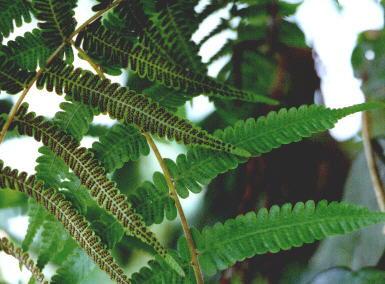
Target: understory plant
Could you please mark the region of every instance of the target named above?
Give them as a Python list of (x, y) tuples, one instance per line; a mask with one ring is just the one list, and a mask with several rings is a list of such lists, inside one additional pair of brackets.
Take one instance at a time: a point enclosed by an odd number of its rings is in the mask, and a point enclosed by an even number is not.
[[(268, 153), (331, 129), (342, 118), (361, 111), (383, 111), (384, 104), (381, 99), (337, 109), (331, 109), (313, 102), (312, 96), (320, 84), (314, 70), (310, 49), (306, 46), (302, 32), (286, 18), (294, 13), (297, 5), (279, 1), (211, 1), (201, 9), (197, 9), (198, 1), (174, 0), (100, 0), (96, 1), (22, 0), (0, 0), (0, 83), (1, 95), (0, 142), (12, 143), (21, 136), (29, 136), (41, 144), (34, 174), (22, 172), (0, 161), (1, 206), (22, 208), (30, 218), (24, 240), (18, 240), (9, 231), (0, 241), (0, 249), (19, 260), (32, 274), (30, 282), (51, 283), (98, 283), (98, 276), (118, 283), (234, 283), (239, 275), (235, 272), (228, 278), (225, 272), (258, 255), (276, 253), (305, 245), (331, 236), (345, 234), (385, 221), (385, 213), (331, 198), (327, 201), (317, 197), (311, 199), (287, 198), (254, 197), (263, 185), (249, 181), (253, 175), (265, 174), (256, 168), (256, 161)], [(27, 95), (33, 100), (33, 87), (49, 96), (64, 96), (59, 110), (51, 119), (32, 111), (24, 99)], [(187, 119), (184, 105), (200, 94), (206, 96), (215, 106), (215, 111), (198, 125)], [(201, 192), (208, 187), (206, 206), (198, 206), (201, 212), (213, 211), (190, 226), (180, 200)], [(198, 50), (223, 31), (230, 31), (236, 35), (221, 46), (208, 62), (203, 63)], [(222, 19), (215, 29), (199, 40), (192, 41), (193, 35), (207, 18), (222, 9), (227, 9), (229, 16)], [(161, 172), (150, 173), (152, 178), (143, 181), (138, 169), (149, 152), (154, 153)], [(166, 141), (174, 141), (185, 146), (175, 159), (163, 158), (157, 146)], [(164, 227), (171, 231), (169, 222), (176, 219), (182, 230), (167, 245), (158, 232)], [(220, 58), (227, 60), (215, 78), (208, 75), (208, 66)], [(89, 19), (78, 23), (74, 13), (85, 13), (76, 6), (92, 5)], [(152, 258), (141, 268), (133, 268), (132, 259), (142, 258), (138, 252), (144, 252)], [(20, 36), (11, 38), (16, 28), (31, 22), (37, 25)], [(107, 115), (115, 122), (110, 126), (100, 125), (93, 119), (102, 114)], [(49, 263), (57, 268), (52, 278), (45, 275), (43, 270)], [(82, 143), (84, 137), (93, 137), (95, 141), (90, 148)], [(115, 83), (118, 75), (126, 75), (127, 83)], [(384, 273), (376, 270), (375, 279), (384, 279)], [(216, 183), (215, 195), (209, 193)], [(276, 188), (273, 183), (269, 185), (273, 193)], [(9, 96), (16, 98), (15, 103), (8, 100)], [(241, 193), (241, 199), (230, 197)], [(79, 68), (80, 62), (88, 69)], [(182, 149), (173, 143), (172, 148)]]

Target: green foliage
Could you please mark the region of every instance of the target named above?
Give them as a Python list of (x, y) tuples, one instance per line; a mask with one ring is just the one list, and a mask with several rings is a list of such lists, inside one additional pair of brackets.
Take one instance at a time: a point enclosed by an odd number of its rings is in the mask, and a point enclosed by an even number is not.
[(154, 134), (188, 144), (196, 144), (204, 147), (232, 153), (242, 156), (249, 155), (244, 150), (223, 142), (204, 131), (194, 126), (186, 120), (174, 115), (145, 97), (117, 84), (112, 84), (108, 79), (101, 81), (98, 76), (79, 68), (75, 69), (71, 66), (66, 65), (62, 62), (54, 62), (39, 78), (37, 84), (39, 88), (45, 86), (48, 91), (55, 91), (59, 94), (66, 93), (72, 97), (75, 101), (79, 101), (85, 104), (98, 109), (102, 112), (107, 112), (112, 118), (116, 118), (128, 124), (133, 123), (139, 126), (143, 131), (147, 131)]
[[(54, 49), (61, 45), (72, 33), (75, 29), (77, 23), (74, 17), (74, 9), (76, 5), (76, 1), (42, 0), (33, 0), (32, 4), (36, 17), (39, 21), (38, 26), (42, 32), (42, 36), (48, 47)], [(71, 63), (73, 56), (71, 47), (67, 46), (65, 50), (66, 55)]]
[(251, 212), (243, 216), (228, 220), (223, 224), (218, 223), (211, 227), (206, 227), (201, 233), (194, 235), (199, 255), (199, 259), (203, 269), (207, 274), (212, 275), (218, 270), (222, 270), (232, 265), (236, 262), (255, 255), (270, 252), (275, 253), (281, 250), (286, 250), (319, 240), (332, 235), (343, 234), (354, 231), (363, 227), (385, 221), (385, 214), (378, 212), (371, 212), (365, 208), (345, 203), (332, 202), (328, 205), (326, 201), (322, 201), (316, 205), (311, 201), (304, 203), (299, 202), (294, 206), (286, 204), (281, 207), (273, 206), (270, 210), (262, 209), (257, 213)]
[(0, 188), (7, 188), (23, 192), (35, 199), (38, 203), (42, 205), (61, 222), (68, 232), (99, 266), (103, 270), (109, 274), (111, 278), (123, 283), (128, 283), (126, 276), (119, 266), (115, 263), (112, 257), (101, 242), (99, 237), (91, 230), (89, 224), (72, 206), (70, 202), (66, 201), (63, 195), (52, 188), (48, 189), (44, 189), (44, 184), (40, 181), (36, 180), (35, 176), (28, 177), (25, 171), (19, 174), (17, 170), (12, 170), (8, 167), (3, 167), (3, 162), (0, 160)]
[(49, 56), (52, 52), (52, 49), (47, 47), (43, 39), (42, 33), (40, 29), (35, 29), (30, 32), (26, 32), (23, 36), (19, 36), (13, 41), (8, 41), (7, 45), (1, 46), (0, 51), (0, 55), (4, 56), (8, 61), (17, 63), (20, 68), (25, 69), (29, 71), (35, 71), (38, 66), (43, 67), (45, 63)]
[(141, 155), (149, 155), (149, 147), (144, 137), (136, 127), (129, 125), (116, 124), (104, 134), (106, 135), (101, 136), (98, 142), (93, 143), (92, 148), (96, 158), (101, 161), (107, 172), (111, 172), (122, 167), (126, 162), (138, 160)]
[[(215, 136), (227, 142), (247, 150), (253, 156), (259, 156), (283, 145), (299, 141), (305, 138), (333, 127), (338, 120), (346, 116), (355, 112), (377, 108), (383, 108), (383, 104), (378, 103), (367, 103), (339, 109), (331, 109), (316, 105), (308, 106), (302, 106), (298, 108), (282, 109), (277, 112), (270, 112), (267, 116), (261, 117), (256, 120), (251, 118), (245, 121), (239, 121), (233, 126), (216, 132)], [(174, 180), (179, 194), (183, 197), (188, 196), (188, 190), (195, 192), (201, 192), (201, 185), (206, 185), (215, 177), (220, 174), (228, 171), (237, 167), (239, 163), (244, 162), (244, 159), (224, 153), (216, 153), (205, 149), (191, 148), (186, 155), (182, 154), (177, 157), (176, 162), (169, 160), (166, 161)]]
[(40, 283), (48, 284), (48, 283), (47, 279), (46, 281), (44, 275), (41, 271), (34, 263), (31, 259), (29, 255), (21, 249), (17, 247), (11, 242), (6, 238), (5, 239), (4, 237), (0, 239), (0, 251), (3, 251), (8, 254), (14, 257), (22, 264), (26, 266), (28, 270), (32, 273), (33, 277)]
[(31, 22), (31, 5), (28, 1), (24, 0), (1, 0), (0, 3), (0, 43), (3, 39), (3, 37), (8, 37), (10, 33), (12, 33), (14, 29), (14, 23), (18, 27), (20, 27), (24, 21), (28, 23)]
[[(82, 283), (106, 282), (104, 271), (116, 283), (198, 283), (191, 255), (192, 247), (185, 235), (164, 220), (182, 219), (184, 234), (187, 226), (172, 187), (173, 183), (179, 196), (185, 198), (191, 193), (201, 193), (204, 186), (211, 185), (191, 223), (199, 228), (191, 230), (199, 263), (207, 283), (244, 281), (251, 282), (291, 283), (283, 275), (295, 273), (299, 281), (323, 281), (349, 283), (364, 281), (376, 283), (384, 277), (382, 271), (367, 269), (355, 272), (339, 268), (321, 271), (310, 264), (300, 273), (294, 269), (284, 273), (285, 252), (276, 263), (272, 254), (300, 247), (334, 235), (350, 233), (366, 226), (385, 222), (385, 214), (346, 203), (320, 201), (297, 202), (301, 200), (341, 199), (337, 191), (346, 180), (328, 164), (349, 157), (338, 155), (340, 146), (325, 135), (301, 142), (300, 150), (292, 151), (292, 146), (277, 149), (330, 129), (341, 119), (353, 113), (375, 110), (372, 125), (378, 125), (385, 106), (380, 95), (383, 82), (383, 32), (361, 36), (361, 46), (355, 52), (355, 66), (359, 66), (365, 90), (370, 93), (370, 102), (338, 109), (311, 104), (313, 95), (319, 86), (311, 51), (306, 45), (303, 33), (296, 24), (288, 20), (299, 6), (282, 1), (233, 1), (211, 0), (199, 12), (198, 1), (176, 0), (98, 0), (92, 9), (99, 12), (77, 27), (74, 10), (79, 1), (37, 0), (0, 0), (0, 40), (12, 35), (14, 28), (31, 21), (31, 14), (37, 19), (37, 27), (0, 46), (0, 90), (12, 95), (24, 91), (22, 98), (34, 86), (66, 97), (52, 120), (28, 111), (28, 104), (21, 104), (14, 117), (2, 115), (10, 110), (11, 103), (1, 105), (0, 129), (8, 119), (13, 119), (7, 143), (25, 134), (41, 143), (34, 176), (5, 167), (0, 159), (0, 182), (2, 207), (18, 207), (11, 214), (1, 211), (2, 216), (13, 216), (20, 209), (29, 216), (29, 226), (20, 250), (6, 239), (0, 239), (0, 249), (16, 257), (31, 270), (37, 281), (45, 281), (41, 270), (49, 263), (59, 266), (51, 283)], [(186, 118), (186, 102), (199, 95), (206, 95), (216, 107), (212, 114), (195, 125)], [(145, 133), (185, 145), (175, 160), (159, 157), (157, 149)], [(235, 34), (213, 54), (206, 65), (200, 58), (201, 47), (221, 33)], [(229, 13), (196, 44), (191, 39), (203, 22), (221, 10)], [(306, 146), (317, 144), (334, 151), (335, 160), (324, 157), (313, 158)], [(124, 274), (140, 263), (138, 249), (156, 255), (147, 265), (135, 271), (130, 279)], [(78, 49), (78, 57), (95, 69), (96, 73), (72, 66), (74, 59), (72, 45)], [(94, 115), (107, 114), (118, 122), (110, 126), (93, 124)], [(152, 173), (148, 157), (151, 145), (163, 171)], [(26, 194), (29, 202), (13, 202), (5, 189)], [(215, 78), (207, 75), (208, 66), (220, 59), (224, 62)], [(168, 250), (147, 226), (163, 224), (155, 229), (174, 247)], [(311, 247), (305, 246), (307, 259), (302, 259), (303, 253), (295, 251), (298, 268), (309, 262)], [(100, 72), (112, 75), (125, 74), (125, 86), (106, 79)], [(373, 150), (382, 162), (384, 152), (379, 139), (373, 139)], [(311, 171), (296, 168), (298, 155), (304, 155)], [(310, 192), (295, 193), (292, 186), (300, 183)], [(90, 149), (82, 146), (88, 135), (96, 140)], [(364, 59), (367, 50), (372, 50), (377, 58), (373, 61)], [(36, 266), (28, 259), (27, 250), (32, 250), (37, 260)], [(276, 275), (265, 276), (263, 272), (272, 268)], [(337, 192), (330, 196), (324, 193), (324, 189)], [(255, 103), (279, 104), (284, 108)], [(379, 127), (372, 133), (384, 135)], [(379, 248), (373, 264), (381, 257)], [(378, 231), (369, 231), (375, 239)], [(281, 163), (294, 169), (281, 168)], [(267, 253), (269, 259), (258, 256)], [(360, 144), (354, 143), (356, 153)]]

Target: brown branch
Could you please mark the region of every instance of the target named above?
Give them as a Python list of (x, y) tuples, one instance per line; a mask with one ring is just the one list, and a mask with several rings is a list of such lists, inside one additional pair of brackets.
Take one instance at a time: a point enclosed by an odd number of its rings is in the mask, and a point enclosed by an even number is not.
[(371, 142), (371, 136), (370, 121), (369, 114), (365, 111), (362, 115), (362, 122), (363, 126), (362, 131), (364, 150), (371, 179), (379, 208), (381, 211), (385, 211), (385, 189), (380, 177), (379, 170), (376, 163), (375, 156)]
[(52, 62), (56, 57), (64, 48), (68, 43), (72, 44), (73, 43), (72, 39), (85, 28), (90, 24), (100, 17), (106, 12), (118, 5), (123, 0), (117, 0), (109, 5), (104, 9), (96, 13), (82, 24), (62, 43), (59, 46), (49, 57), (46, 62), (44, 66), (39, 69), (36, 74), (28, 84), (24, 90), (11, 110), (5, 123), (0, 133), (0, 144), (1, 144), (20, 106), (28, 93), (32, 87), (39, 78), (44, 71), (45, 67), (52, 63)]
[(168, 186), (170, 191), (170, 196), (174, 199), (177, 210), (180, 217), (183, 231), (186, 238), (188, 247), (191, 255), (191, 264), (193, 268), (196, 280), (198, 284), (203, 284), (204, 282), (202, 272), (199, 264), (198, 257), (195, 246), (189, 226), (182, 207), (178, 197), (174, 183), (172, 182), (172, 178), (170, 173), (158, 149), (151, 136), (147, 133), (143, 133), (147, 141), (154, 153), (163, 172)]

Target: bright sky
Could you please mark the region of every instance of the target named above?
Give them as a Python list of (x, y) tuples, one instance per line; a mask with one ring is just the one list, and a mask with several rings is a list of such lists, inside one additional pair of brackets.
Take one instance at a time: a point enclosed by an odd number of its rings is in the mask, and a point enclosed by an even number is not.
[[(296, 18), (305, 32), (308, 44), (313, 46), (317, 54), (317, 69), (322, 79), (322, 91), (325, 104), (331, 107), (339, 107), (361, 102), (365, 99), (360, 89), (360, 82), (354, 77), (350, 62), (351, 54), (359, 33), (369, 29), (378, 29), (382, 27), (384, 17), (378, 1), (370, 0), (351, 1), (347, 0), (339, 0), (344, 10), (338, 11), (331, 0), (305, 0), (296, 14)], [(33, 173), (39, 145), (30, 138), (23, 138), (12, 142), (7, 141), (0, 146), (0, 157), (7, 165)], [(57, 111), (57, 107), (62, 98), (53, 94), (34, 91), (29, 94), (27, 101), (31, 104), (31, 109), (40, 114), (51, 116)], [(29, 273), (24, 269), (20, 274), (17, 262), (11, 262), (9, 258), (0, 253), (0, 273), (4, 276), (8, 283), (26, 283)], [(346, 119), (330, 132), (336, 139), (345, 140), (356, 136), (361, 126), (359, 113)], [(188, 117), (195, 122), (213, 111), (213, 107), (204, 96), (194, 99), (193, 107), (188, 104)], [(213, 39), (209, 40), (203, 47), (200, 53), (205, 62), (209, 59), (227, 38), (235, 36), (230, 32), (226, 32)], [(220, 17), (228, 17), (228, 10), (224, 9), (219, 13), (212, 16), (205, 21), (194, 36), (193, 40), (199, 40), (219, 23)], [(18, 217), (9, 221), (12, 233), (22, 238), (25, 233), (27, 222), (26, 217)], [(83, 12), (90, 8), (89, 1), (81, 0), (77, 9), (78, 22), (83, 22), (89, 15)], [(215, 76), (220, 68), (226, 61), (226, 57), (210, 66), (208, 74)], [(22, 34), (37, 23), (33, 23), (18, 30), (12, 37)], [(167, 152), (166, 156), (175, 158), (175, 153), (164, 147), (161, 152)], [(99, 118), (98, 122), (109, 123), (109, 119)], [(123, 77), (114, 77), (114, 81), (122, 82)], [(86, 67), (84, 63), (79, 61), (79, 66)], [(85, 143), (89, 146), (92, 141), (88, 139)]]

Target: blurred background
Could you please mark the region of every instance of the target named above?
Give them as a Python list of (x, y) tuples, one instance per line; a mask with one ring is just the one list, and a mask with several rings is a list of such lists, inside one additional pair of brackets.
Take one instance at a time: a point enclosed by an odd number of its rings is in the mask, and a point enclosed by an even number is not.
[[(240, 88), (270, 95), (289, 107), (314, 103), (323, 104), (329, 107), (342, 107), (372, 99), (384, 100), (385, 61), (384, 10), (380, 1), (371, 0), (341, 1), (328, 0), (282, 1), (217, 1), (201, 0), (195, 8), (203, 20), (192, 37), (199, 47), (202, 61), (207, 64), (209, 75), (231, 83)], [(220, 176), (199, 194), (192, 194), (181, 201), (192, 224), (198, 228), (262, 207), (311, 199), (344, 200), (378, 210), (363, 152), (361, 134), (361, 113), (343, 119), (332, 131), (281, 148), (261, 157), (252, 159), (235, 170)], [(381, 226), (376, 226), (348, 236), (331, 238), (325, 241), (286, 252), (255, 257), (238, 264), (217, 276), (212, 283), (310, 283), (338, 283), (331, 280), (349, 273), (349, 269), (357, 270), (369, 266), (385, 270), (385, 240)], [(174, 94), (168, 105), (182, 115), (211, 132), (241, 119), (263, 115), (274, 109), (270, 106), (251, 106), (247, 104), (210, 101), (203, 95), (187, 101)], [(15, 239), (22, 240), (28, 228), (27, 199), (19, 195), (0, 192), (0, 229)], [(33, 173), (41, 145), (29, 138), (7, 139), (0, 147), (0, 157), (9, 166)], [(127, 195), (160, 168), (151, 154), (135, 162), (128, 163), (111, 177)], [(374, 148), (378, 157), (377, 164), (385, 180), (385, 113), (374, 111), (371, 115)], [(51, 118), (58, 110), (63, 97), (47, 95), (34, 89), (26, 99), (33, 111)], [(18, 262), (0, 252), (0, 278), (5, 283), (27, 283), (31, 275), (25, 270), (20, 271)], [(135, 271), (149, 259), (147, 252), (130, 252), (130, 240), (124, 240), (115, 253), (131, 272)], [(181, 233), (178, 220), (153, 227), (165, 241), (172, 244)], [(131, 73), (123, 72), (118, 76), (107, 76), (112, 80), (144, 92), (148, 86)], [(163, 156), (173, 159), (179, 154), (186, 151), (182, 145), (157, 141)], [(93, 1), (79, 0), (75, 18), (81, 23), (92, 15)], [(110, 283), (105, 275), (92, 267), (86, 267), (90, 276), (82, 283)], [(0, 93), (0, 112), (8, 112), (15, 97)], [(35, 26), (36, 20), (15, 31), (3, 44)], [(112, 125), (113, 121), (105, 116), (98, 116), (94, 125)], [(89, 147), (98, 138), (86, 136), (81, 143)], [(44, 269), (50, 276), (54, 273), (56, 266), (51, 264)], [(90, 69), (85, 62), (77, 58), (75, 65)], [(210, 2), (217, 3), (217, 9), (207, 12)], [(347, 267), (325, 272), (321, 271), (340, 266)]]

